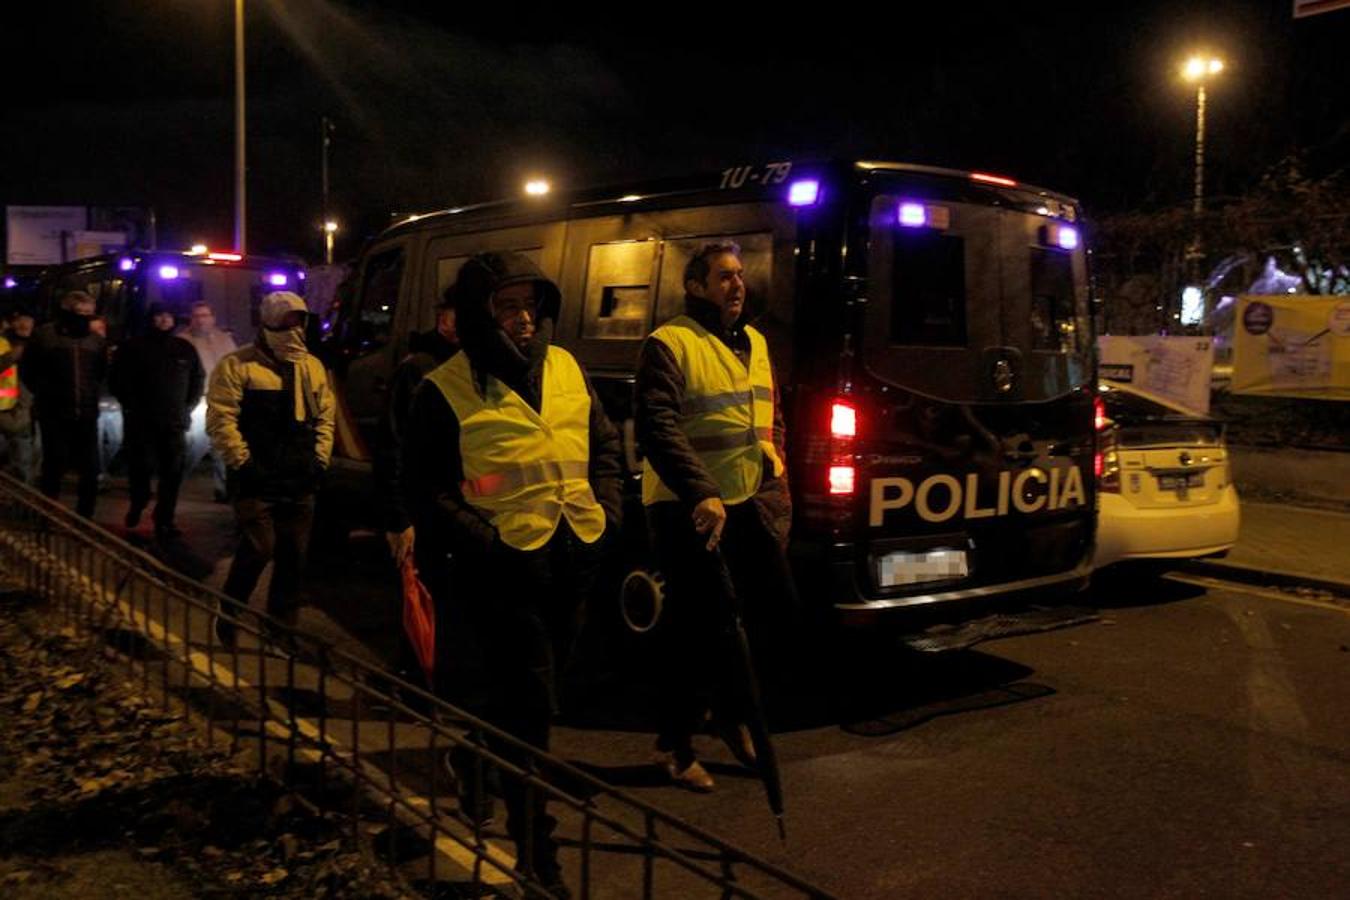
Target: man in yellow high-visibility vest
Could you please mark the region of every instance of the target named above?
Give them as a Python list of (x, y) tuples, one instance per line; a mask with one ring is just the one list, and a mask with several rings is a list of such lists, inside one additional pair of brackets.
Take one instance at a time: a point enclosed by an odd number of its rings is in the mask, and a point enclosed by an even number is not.
[[(474, 650), (463, 638), (472, 633), (482, 657), (477, 691), (454, 685), (454, 700), (532, 746), (548, 750), (551, 719), (556, 711), (556, 682), (576, 636), (584, 602), (592, 586), (606, 532), (617, 527), (621, 514), (621, 442), (580, 365), (567, 351), (550, 344), (561, 292), (528, 258), (515, 252), (482, 253), (465, 262), (453, 287), (461, 352), (429, 372), (416, 390), (404, 442), (404, 490), (416, 535), (414, 558), (435, 594), (452, 600), (437, 603), (438, 643), (444, 630), (455, 643), (453, 654), (438, 653), (437, 663)], [(567, 896), (542, 792), (536, 791), (534, 808), (528, 811), (524, 784), (501, 772), (508, 831), (520, 851), (519, 866), (557, 896)], [(473, 785), (464, 790), (469, 771), (459, 771), (462, 807), (478, 822), (485, 817)], [(523, 765), (522, 755), (509, 746), (493, 745), (497, 754)]]
[(33, 450), (31, 408), (31, 398), (21, 383), (18, 371), (18, 361), (22, 354), (22, 347), (14, 347), (6, 336), (0, 336), (0, 468), (27, 484), (32, 480), (32, 460)]
[(642, 494), (660, 566), (668, 585), (666, 648), (661, 660), (662, 702), (657, 746), (658, 762), (676, 784), (698, 791), (711, 791), (714, 781), (696, 757), (691, 738), (711, 708), (717, 728), (738, 761), (753, 767), (754, 750), (743, 722), (748, 711), (740, 707), (738, 685), (729, 684), (725, 658), (729, 599), (720, 573), (724, 560), (745, 608), (757, 656), (762, 662), (767, 650), (797, 622), (797, 596), (784, 551), (792, 512), (785, 474), (784, 425), (765, 337), (746, 322), (746, 287), (739, 246), (728, 242), (705, 245), (685, 267), (686, 312), (656, 329), (643, 345), (636, 381), (636, 430), (643, 451)]

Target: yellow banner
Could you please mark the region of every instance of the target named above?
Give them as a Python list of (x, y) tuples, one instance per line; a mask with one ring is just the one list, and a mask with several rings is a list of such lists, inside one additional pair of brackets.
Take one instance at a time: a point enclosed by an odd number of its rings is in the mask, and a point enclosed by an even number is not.
[(1350, 298), (1342, 296), (1247, 295), (1239, 297), (1234, 329), (1232, 393), (1250, 394), (1350, 401)]

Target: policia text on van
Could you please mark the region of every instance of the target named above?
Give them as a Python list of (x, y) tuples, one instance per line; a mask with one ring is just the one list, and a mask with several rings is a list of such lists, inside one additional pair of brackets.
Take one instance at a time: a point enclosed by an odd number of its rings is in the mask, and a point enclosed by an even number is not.
[(624, 425), (630, 539), (644, 521), (637, 508), (641, 461), (632, 423), (634, 369), (643, 338), (684, 310), (682, 273), (690, 255), (713, 240), (740, 245), (749, 304), (775, 363), (787, 421), (786, 465), (794, 503), (790, 555), (806, 602), (828, 601), (844, 620), (868, 621), (875, 615), (1047, 586), (1074, 587), (1086, 581), (1094, 524), (1093, 360), (1086, 271), (1075, 200), (997, 176), (880, 162), (804, 163), (784, 161), (616, 190), (488, 204), (416, 216), (392, 226), (366, 246), (328, 348), (341, 393), (336, 466), (352, 489), (369, 490), (367, 443), (378, 426), (389, 375), (406, 351), (409, 333), (431, 327), (439, 297), (470, 255), (509, 249), (529, 256), (568, 298), (555, 337), (586, 366), (613, 422)]

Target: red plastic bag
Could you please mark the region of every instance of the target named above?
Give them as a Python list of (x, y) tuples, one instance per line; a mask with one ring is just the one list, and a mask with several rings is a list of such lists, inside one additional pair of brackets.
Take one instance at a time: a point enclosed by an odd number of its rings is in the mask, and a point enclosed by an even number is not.
[(403, 602), (403, 627), (429, 685), (433, 684), (435, 661), (435, 611), (431, 594), (419, 579), (410, 554), (404, 561), (401, 567)]

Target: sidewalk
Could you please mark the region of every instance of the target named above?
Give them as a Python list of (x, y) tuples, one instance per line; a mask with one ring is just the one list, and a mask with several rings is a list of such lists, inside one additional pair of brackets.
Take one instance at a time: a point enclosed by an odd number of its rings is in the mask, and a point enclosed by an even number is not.
[(1350, 595), (1350, 513), (1244, 500), (1241, 504), (1241, 526), (1238, 543), (1224, 560), (1195, 560), (1191, 570), (1210, 572), (1216, 576), (1315, 588)]

